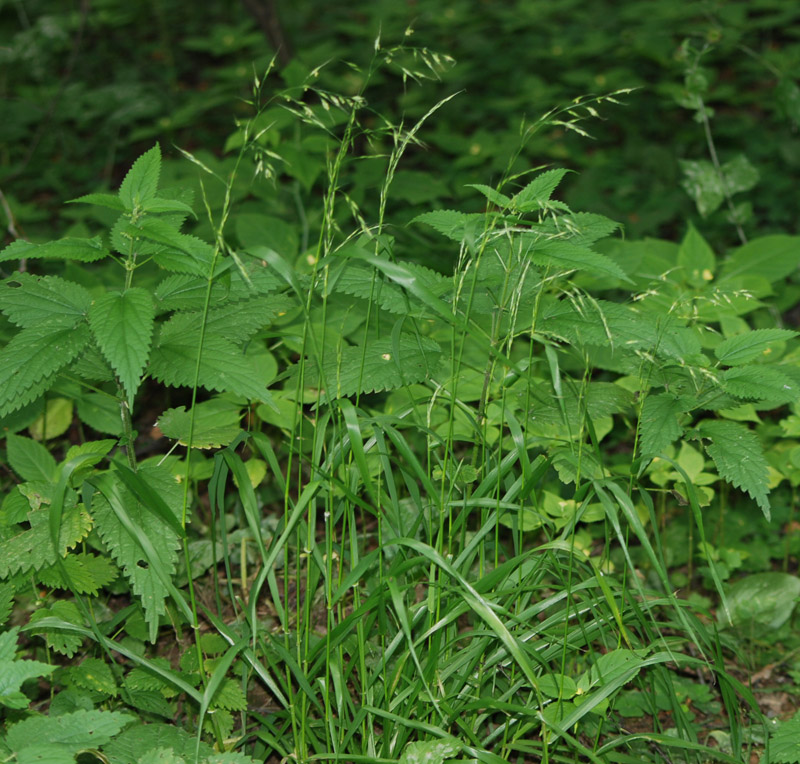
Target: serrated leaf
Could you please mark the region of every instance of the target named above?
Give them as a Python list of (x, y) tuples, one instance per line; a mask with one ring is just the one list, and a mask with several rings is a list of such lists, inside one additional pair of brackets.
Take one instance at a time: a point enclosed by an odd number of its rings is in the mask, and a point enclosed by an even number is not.
[[(242, 411), (240, 406), (219, 398), (215, 398), (196, 405), (194, 429), (192, 436), (192, 446), (200, 449), (217, 448), (229, 445), (241, 431), (241, 423)], [(167, 410), (158, 418), (158, 427), (166, 437), (178, 440), (184, 446), (188, 444), (191, 418), (191, 413), (182, 406)]]
[(586, 247), (574, 244), (568, 241), (554, 241), (542, 242), (538, 236), (530, 237), (523, 235), (523, 240), (529, 240), (531, 247), (531, 258), (533, 262), (542, 267), (554, 267), (560, 269), (583, 271), (612, 277), (625, 281), (630, 281), (622, 269), (610, 258)]
[(76, 634), (61, 630), (35, 627), (36, 622), (55, 617), (61, 621), (83, 627), (84, 622), (80, 612), (74, 602), (69, 600), (56, 600), (52, 605), (39, 608), (30, 615), (29, 624), (30, 634), (44, 636), (47, 646), (51, 649), (70, 658), (80, 649), (83, 643), (83, 638)]
[(369, 341), (366, 346), (350, 346), (342, 349), (341, 355), (329, 350), (323, 362), (323, 377), (321, 381), (317, 365), (309, 359), (306, 363), (304, 379), (307, 386), (321, 388), (328, 399), (351, 396), (366, 392), (389, 390), (422, 381), (430, 377), (438, 365), (441, 354), (441, 347), (431, 339), (402, 334), (396, 345), (391, 338)]
[(160, 146), (156, 144), (153, 148), (146, 152), (137, 159), (126, 175), (119, 189), (119, 196), (126, 209), (130, 210), (141, 208), (142, 204), (156, 196), (160, 174), (161, 160)]
[(768, 764), (797, 764), (800, 760), (800, 718), (796, 717), (789, 720), (781, 722), (777, 729), (772, 731), (770, 736), (769, 759)]
[(25, 481), (49, 481), (53, 479), (57, 466), (56, 461), (45, 446), (32, 439), (8, 433), (6, 442), (8, 461), (15, 473)]
[(546, 207), (553, 193), (569, 170), (561, 168), (557, 168), (541, 173), (512, 198), (511, 202), (513, 208), (521, 212), (534, 211)]
[[(249, 399), (268, 402), (272, 399), (265, 385), (259, 382), (255, 361), (229, 340), (218, 335), (208, 334), (204, 340), (198, 381), (200, 386), (213, 391), (234, 393)], [(190, 386), (194, 385), (197, 360), (197, 335), (163, 331), (152, 352), (149, 369), (152, 376), (168, 386)]]
[[(6, 624), (11, 614), (14, 602), (15, 588), (11, 583), (0, 583), (0, 627)], [(0, 653), (3, 651), (0, 648)]]
[(38, 744), (47, 743), (59, 743), (69, 747), (74, 753), (85, 748), (96, 748), (107, 743), (128, 724), (135, 718), (125, 713), (95, 710), (80, 710), (58, 716), (33, 716), (9, 727), (6, 737), (7, 744), (15, 751), (21, 751), (34, 741)]
[(89, 326), (83, 322), (74, 327), (71, 323), (52, 322), (20, 330), (0, 352), (0, 416), (4, 416), (32, 401), (50, 387), (58, 371), (72, 362), (89, 341)]
[(21, 686), (27, 680), (48, 675), (56, 668), (38, 661), (17, 659), (15, 653), (19, 628), (15, 627), (0, 635), (0, 705), (15, 709), (26, 709), (30, 702), (29, 698), (21, 692)]
[[(97, 531), (113, 557), (130, 583), (135, 594), (140, 598), (150, 630), (151, 640), (156, 635), (159, 617), (165, 612), (165, 601), (168, 593), (165, 585), (146, 557), (142, 548), (132, 536), (104, 495), (100, 494), (95, 497), (93, 508)], [(124, 512), (137, 533), (142, 533), (149, 539), (161, 564), (168, 575), (174, 574), (178, 557), (179, 535), (165, 522), (135, 499), (131, 492), (117, 479), (117, 493), (123, 505), (115, 509)], [(182, 502), (182, 490), (166, 467), (143, 465), (137, 473), (157, 491), (179, 519)]]
[(38, 580), (47, 587), (55, 589), (71, 590), (80, 594), (87, 594), (91, 596), (97, 596), (101, 589), (107, 586), (117, 578), (118, 570), (107, 558), (90, 553), (73, 553), (64, 558), (61, 564), (39, 571)]
[(247, 699), (240, 685), (230, 678), (225, 678), (217, 691), (214, 695), (211, 705), (214, 708), (220, 708), (233, 711), (244, 711), (247, 707)]
[(156, 197), (143, 202), (141, 206), (144, 211), (152, 213), (180, 212), (194, 216), (194, 213), (190, 205), (178, 200), (167, 199)]
[(485, 218), (483, 214), (468, 214), (450, 210), (436, 210), (416, 216), (411, 222), (420, 222), (430, 226), (446, 237), (458, 242), (465, 241), (469, 242), (474, 241), (477, 235), (484, 228)]
[(668, 446), (682, 435), (683, 429), (678, 422), (678, 415), (687, 411), (691, 405), (691, 401), (683, 397), (667, 393), (657, 395), (649, 394), (643, 402), (639, 422), (640, 451), (643, 456), (654, 456), (663, 452)]
[(113, 292), (96, 299), (89, 312), (89, 323), (99, 347), (119, 378), (128, 396), (131, 402), (141, 382), (142, 373), (149, 355), (154, 319), (154, 306), (149, 292), (141, 288), (131, 288), (122, 293)]
[(679, 160), (684, 176), (682, 185), (689, 195), (694, 200), (701, 215), (705, 218), (719, 208), (727, 195), (751, 189), (759, 181), (759, 172), (750, 163), (744, 155), (739, 155), (722, 166), (719, 173), (709, 160)]
[[(154, 296), (157, 303), (159, 313), (172, 310), (183, 311), (195, 311), (200, 310), (204, 307), (208, 288), (207, 278), (185, 274), (173, 274), (160, 282), (155, 291)], [(220, 283), (216, 281), (212, 286), (210, 303), (211, 307), (228, 297), (229, 290)]]
[(121, 211), (126, 210), (125, 205), (119, 197), (111, 194), (97, 193), (92, 193), (67, 201), (67, 203), (86, 203)]
[(81, 663), (70, 667), (69, 676), (72, 682), (82, 688), (110, 697), (116, 697), (118, 693), (117, 684), (110, 666), (104, 660), (89, 657), (84, 659)]
[(103, 245), (102, 240), (99, 236), (91, 239), (67, 238), (42, 244), (35, 244), (22, 240), (17, 240), (0, 252), (0, 262), (9, 260), (41, 258), (46, 259), (76, 260), (82, 262), (94, 262), (108, 256), (109, 252)]
[(771, 343), (788, 340), (797, 336), (798, 332), (777, 328), (769, 328), (749, 331), (726, 339), (715, 348), (714, 353), (719, 361), (729, 366), (735, 366), (748, 363), (769, 352)]
[[(49, 525), (49, 508), (43, 507), (32, 510), (27, 516), (30, 527), (0, 542), (0, 578), (8, 578), (10, 574), (25, 573), (32, 569), (36, 570), (56, 564), (57, 555), (51, 540)], [(73, 505), (64, 508), (59, 535), (58, 555), (64, 557), (68, 551), (87, 536), (92, 527), (92, 518), (81, 504), (75, 504), (73, 496)]]
[(743, 399), (783, 402), (794, 400), (798, 397), (798, 389), (791, 378), (774, 367), (762, 365), (748, 365), (729, 368), (722, 373), (722, 387), (729, 394)]
[(0, 310), (15, 324), (22, 327), (30, 327), (55, 318), (74, 319), (74, 323), (87, 315), (91, 302), (91, 294), (82, 286), (55, 276), (38, 277), (27, 273), (19, 273), (5, 280), (0, 291)]
[(511, 203), (511, 198), (491, 187), (483, 184), (467, 184), (467, 187), (474, 188), (484, 195), (487, 199), (498, 207), (502, 209), (508, 208)]
[(744, 425), (729, 421), (703, 420), (697, 428), (700, 435), (711, 440), (711, 444), (705, 448), (713, 460), (720, 476), (735, 487), (739, 488), (746, 492), (756, 501), (768, 520), (770, 519), (770, 506), (768, 498), (769, 472), (761, 443), (756, 435)]
[(134, 764), (144, 752), (160, 748), (170, 749), (188, 761), (194, 762), (197, 754), (203, 759), (213, 754), (213, 749), (206, 743), (173, 724), (158, 723), (150, 724), (137, 723), (123, 732), (104, 748), (104, 754), (112, 764)]

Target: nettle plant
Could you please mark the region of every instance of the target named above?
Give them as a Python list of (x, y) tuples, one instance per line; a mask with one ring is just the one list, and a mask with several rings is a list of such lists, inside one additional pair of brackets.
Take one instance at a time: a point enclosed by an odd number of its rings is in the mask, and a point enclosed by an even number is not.
[[(267, 401), (271, 360), (263, 343), (247, 341), (288, 305), (284, 297), (268, 294), (281, 284), (258, 260), (229, 254), (179, 230), (192, 209), (185, 192), (158, 189), (161, 157), (158, 145), (139, 158), (122, 182), (118, 195), (90, 194), (75, 201), (103, 206), (121, 213), (106, 242), (99, 236), (89, 239), (68, 238), (43, 244), (16, 241), (0, 253), (1, 261), (44, 259), (83, 263), (111, 260), (119, 267), (116, 287), (91, 286), (55, 275), (37, 276), (22, 270), (5, 279), (0, 290), (0, 308), (14, 329), (1, 355), (0, 414), (6, 433), (7, 461), (21, 481), (7, 494), (2, 505), (0, 577), (18, 586), (33, 573), (44, 583), (94, 595), (117, 576), (110, 559), (96, 551), (73, 551), (92, 532), (122, 571), (141, 603), (150, 639), (154, 641), (170, 590), (187, 521), (187, 492), (170, 469), (156, 460), (136, 461), (132, 408), (143, 380), (150, 379), (170, 387), (199, 388), (220, 394), (195, 406), (190, 416), (183, 406), (164, 412), (158, 420), (164, 435), (202, 448), (230, 441), (240, 430), (239, 423), (247, 401)], [(84, 424), (115, 439), (90, 440), (70, 447), (59, 463), (37, 439), (14, 434), (26, 427), (41, 439), (60, 435), (72, 425), (73, 407)], [(111, 470), (95, 469), (119, 445)], [(185, 615), (193, 620), (183, 598), (178, 598)]]

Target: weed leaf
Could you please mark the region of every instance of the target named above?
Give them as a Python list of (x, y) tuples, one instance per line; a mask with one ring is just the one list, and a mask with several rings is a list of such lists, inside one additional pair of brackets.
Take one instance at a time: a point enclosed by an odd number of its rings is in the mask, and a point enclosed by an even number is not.
[(112, 209), (122, 212), (126, 209), (124, 202), (117, 196), (111, 194), (97, 193), (91, 193), (68, 201), (67, 203), (85, 203)]
[(141, 381), (141, 376), (149, 355), (154, 319), (154, 308), (151, 294), (144, 289), (134, 287), (122, 292), (112, 292), (96, 299), (89, 312), (89, 324), (100, 349), (118, 376), (131, 402)]
[(9, 288), (0, 289), (0, 310), (15, 324), (22, 327), (27, 327), (47, 321), (52, 318), (73, 318), (76, 322), (87, 315), (91, 302), (91, 294), (82, 286), (55, 276), (38, 277), (27, 273), (17, 273), (3, 283)]
[(751, 362), (761, 356), (767, 355), (770, 350), (771, 343), (788, 340), (799, 335), (796, 331), (774, 328), (754, 330), (730, 337), (723, 341), (715, 348), (714, 352), (718, 360), (722, 363), (729, 366), (735, 366)]
[(771, 733), (769, 753), (769, 764), (797, 764), (800, 760), (800, 718), (796, 717), (789, 720), (781, 722), (779, 727)]
[(532, 242), (532, 261), (540, 266), (571, 270), (586, 271), (605, 276), (610, 276), (625, 281), (630, 281), (624, 272), (611, 258), (585, 247), (568, 242), (552, 241), (542, 244), (536, 237)]
[(56, 373), (73, 361), (84, 348), (90, 339), (89, 327), (85, 322), (75, 326), (73, 321), (61, 322), (52, 322), (21, 330), (0, 352), (0, 416), (5, 416), (39, 397), (54, 381)]
[(153, 148), (146, 152), (137, 159), (126, 175), (119, 189), (119, 196), (128, 211), (141, 208), (143, 204), (156, 196), (160, 173), (161, 161), (160, 147), (157, 143)]
[(99, 236), (91, 239), (77, 238), (67, 238), (40, 244), (35, 244), (21, 239), (17, 240), (0, 251), (0, 262), (14, 260), (39, 258), (46, 259), (74, 260), (82, 262), (93, 262), (105, 258), (109, 253), (103, 244), (102, 240)]
[(691, 404), (687, 398), (669, 393), (647, 395), (643, 403), (639, 421), (640, 425), (640, 435), (641, 455), (646, 456), (654, 456), (660, 454), (673, 442), (682, 435), (683, 429), (678, 422), (678, 415), (688, 410)]
[(768, 498), (769, 472), (762, 446), (757, 436), (744, 425), (735, 422), (714, 420), (703, 420), (696, 429), (701, 437), (710, 439), (710, 445), (706, 446), (706, 450), (713, 460), (721, 477), (732, 485), (745, 491), (756, 501), (767, 519), (770, 520), (770, 504)]
[(26, 481), (53, 481), (57, 467), (56, 461), (45, 446), (34, 440), (9, 433), (6, 437), (7, 456), (9, 464), (17, 475)]
[(511, 207), (520, 212), (529, 212), (545, 208), (550, 200), (553, 193), (569, 170), (558, 168), (544, 172), (539, 175), (511, 199)]
[(774, 367), (761, 365), (749, 365), (730, 368), (724, 371), (722, 375), (722, 387), (728, 393), (737, 397), (752, 400), (764, 400), (777, 402), (787, 402), (798, 398), (797, 387), (791, 378)]

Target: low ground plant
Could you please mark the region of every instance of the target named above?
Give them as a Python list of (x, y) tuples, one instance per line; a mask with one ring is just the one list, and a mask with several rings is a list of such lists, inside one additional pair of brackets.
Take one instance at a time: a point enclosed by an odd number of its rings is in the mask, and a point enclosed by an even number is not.
[[(618, 223), (596, 212), (572, 210), (560, 197), (570, 173), (557, 167), (509, 168), (495, 184), (471, 183), (472, 211), (422, 210), (399, 237), (386, 211), (400, 163), (441, 103), (412, 125), (378, 121), (363, 92), (345, 97), (315, 86), (313, 78), (263, 104), (263, 80), (255, 82), (252, 118), (232, 135), (233, 173), (221, 176), (211, 160), (186, 152), (186, 164), (200, 171), (199, 197), (162, 179), (162, 150), (156, 144), (135, 161), (115, 194), (93, 193), (72, 201), (99, 209), (87, 234), (38, 243), (18, 239), (1, 251), (0, 423), (5, 433), (6, 490), (0, 511), (0, 695), (5, 725), (0, 750), (5, 761), (106, 761), (118, 764), (332, 760), (351, 762), (748, 761), (791, 762), (797, 721), (766, 725), (740, 655), (757, 665), (766, 627), (791, 645), (792, 608), (800, 587), (788, 568), (797, 553), (790, 538), (774, 558), (748, 561), (745, 529), (775, 539), (774, 517), (788, 524), (799, 470), (797, 333), (781, 325), (800, 251), (798, 238), (774, 233), (718, 253), (692, 224), (678, 242), (625, 239)], [(296, 204), (297, 229), (259, 208), (257, 190), (290, 161), (326, 187), (319, 209), (309, 209), (294, 186), (278, 190)], [(575, 129), (616, 96), (580, 100), (534, 125)], [(379, 167), (374, 216), (365, 215), (346, 182), (362, 163)], [(308, 156), (280, 143), (291, 125), (316, 135)], [(255, 195), (238, 200), (241, 179), (256, 171)], [(433, 72), (444, 59), (406, 49)], [(435, 269), (425, 258), (432, 236), (440, 238)]]

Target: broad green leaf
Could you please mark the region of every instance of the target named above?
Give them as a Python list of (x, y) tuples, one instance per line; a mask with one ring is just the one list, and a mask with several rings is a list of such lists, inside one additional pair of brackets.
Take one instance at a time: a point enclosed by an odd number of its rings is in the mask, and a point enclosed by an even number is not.
[(322, 364), (323, 377), (321, 381), (317, 365), (311, 360), (306, 360), (304, 378), (306, 386), (321, 389), (328, 399), (351, 396), (366, 392), (389, 390), (425, 380), (434, 373), (441, 357), (441, 348), (434, 340), (402, 334), (396, 342), (391, 338), (369, 341), (365, 346), (347, 346), (337, 353), (335, 349), (328, 350)]
[(72, 322), (62, 323), (58, 322), (45, 324), (20, 330), (0, 352), (0, 416), (4, 416), (29, 403), (37, 398), (53, 384), (57, 372), (71, 363), (88, 343), (90, 336), (88, 325), (84, 322), (73, 327)]
[(798, 332), (776, 328), (768, 328), (749, 331), (726, 339), (715, 348), (714, 353), (720, 362), (729, 366), (735, 366), (751, 362), (761, 356), (766, 356), (770, 351), (770, 345), (775, 342), (786, 341), (797, 336)]
[[(37, 628), (36, 624), (41, 621), (56, 618), (63, 622), (81, 627), (85, 624), (83, 618), (73, 600), (60, 599), (55, 601), (49, 606), (44, 606), (31, 613), (28, 628), (31, 634), (43, 636), (48, 647), (56, 652), (69, 658), (76, 654), (83, 644), (83, 637), (65, 630), (49, 629), (45, 626)], [(69, 560), (69, 555), (65, 560)]]
[(721, 270), (721, 278), (727, 281), (736, 277), (747, 275), (761, 276), (771, 283), (777, 282), (796, 271), (800, 260), (800, 237), (776, 234), (754, 239), (734, 250), (723, 264)]
[(770, 516), (770, 505), (768, 497), (769, 473), (762, 445), (755, 433), (741, 423), (729, 421), (703, 420), (696, 429), (702, 437), (710, 439), (710, 445), (706, 446), (706, 450), (713, 460), (721, 477), (734, 486), (748, 493), (759, 505), (768, 520)]
[(178, 212), (195, 216), (191, 206), (181, 201), (156, 197), (145, 201), (141, 205), (143, 210), (147, 212), (155, 213)]
[(65, 398), (51, 398), (45, 401), (45, 411), (28, 428), (30, 435), (37, 440), (49, 440), (63, 435), (72, 425), (74, 407), (73, 401)]
[[(134, 593), (140, 598), (150, 630), (150, 639), (154, 639), (157, 632), (159, 617), (166, 612), (165, 606), (168, 590), (155, 568), (155, 562), (146, 556), (142, 547), (132, 535), (130, 528), (137, 534), (144, 534), (152, 546), (160, 564), (168, 577), (174, 574), (178, 558), (179, 536), (170, 526), (141, 504), (115, 475), (111, 473), (116, 482), (116, 494), (120, 499), (121, 505), (113, 508), (104, 494), (95, 495), (93, 510), (97, 531), (113, 557), (130, 583)], [(177, 520), (180, 516), (182, 490), (171, 473), (164, 467), (145, 465), (137, 473), (142, 479), (146, 480), (172, 510)], [(128, 523), (123, 522), (119, 512), (124, 513)]]
[(46, 676), (54, 670), (55, 666), (42, 663), (37, 661), (16, 659), (16, 646), (19, 628), (14, 627), (0, 635), (0, 706), (16, 709), (26, 709), (31, 701), (21, 690), (22, 684), (30, 679)]
[(684, 268), (689, 282), (696, 286), (701, 286), (706, 282), (712, 280), (716, 266), (716, 259), (713, 251), (706, 241), (691, 223), (681, 244), (678, 253), (678, 265)]
[(91, 294), (82, 286), (55, 276), (38, 277), (27, 273), (18, 273), (6, 280), (0, 291), (0, 310), (14, 323), (23, 327), (30, 327), (47, 321), (53, 318), (74, 319), (74, 323), (86, 316), (91, 305)]
[(38, 580), (46, 586), (55, 589), (71, 590), (80, 594), (87, 594), (91, 596), (97, 596), (102, 588), (107, 586), (117, 578), (118, 571), (108, 558), (89, 553), (72, 553), (63, 559), (61, 564), (39, 571)]
[[(207, 278), (185, 274), (173, 274), (161, 281), (155, 291), (154, 295), (158, 308), (157, 313), (174, 310), (183, 311), (194, 311), (201, 310), (205, 304), (208, 287)], [(212, 286), (210, 302), (211, 307), (225, 300), (229, 294), (229, 290), (219, 282), (215, 282)]]
[(468, 214), (451, 210), (438, 210), (424, 213), (415, 217), (411, 222), (420, 222), (430, 226), (446, 237), (457, 242), (465, 241), (469, 244), (474, 243), (478, 235), (483, 229), (485, 225), (485, 216), (481, 214)]
[(467, 184), (467, 187), (474, 188), (484, 195), (487, 199), (498, 207), (502, 209), (508, 208), (511, 203), (511, 198), (489, 186), (482, 184)]
[(726, 196), (753, 188), (759, 180), (759, 172), (750, 163), (744, 155), (739, 155), (722, 166), (719, 173), (709, 160), (680, 160), (680, 165), (684, 175), (682, 185), (689, 195), (694, 200), (701, 215), (705, 218), (719, 208)]
[[(241, 423), (242, 411), (241, 406), (218, 397), (195, 405), (195, 415), (194, 430), (192, 434), (192, 446), (200, 449), (217, 448), (229, 445), (241, 431)], [(166, 411), (158, 418), (158, 427), (166, 437), (178, 440), (184, 446), (188, 444), (190, 428), (191, 412), (181, 406)]]
[[(52, 543), (49, 525), (49, 511), (47, 507), (31, 510), (27, 517), (30, 527), (0, 542), (0, 578), (6, 578), (11, 574), (23, 573), (56, 564), (57, 555)], [(92, 520), (82, 504), (75, 504), (73, 497), (71, 506), (67, 506), (62, 513), (59, 537), (58, 556), (64, 557), (70, 549), (87, 536), (92, 527)]]
[(173, 724), (159, 723), (148, 724), (137, 722), (119, 735), (102, 750), (110, 762), (137, 762), (142, 753), (159, 748), (169, 749), (188, 762), (194, 762), (198, 753), (203, 761), (214, 753), (213, 749), (206, 743)]
[(551, 241), (543, 243), (536, 237), (529, 237), (523, 234), (522, 239), (529, 241), (531, 248), (531, 260), (539, 266), (561, 269), (584, 271), (605, 276), (611, 276), (622, 281), (630, 281), (625, 273), (611, 258), (592, 250), (587, 247), (574, 244), (568, 241)]
[[(206, 389), (221, 392), (230, 392), (252, 400), (270, 402), (271, 396), (265, 385), (260, 381), (255, 359), (247, 355), (236, 345), (226, 338), (213, 334), (205, 336), (199, 372), (198, 384)], [(194, 383), (197, 363), (197, 334), (188, 335), (181, 332), (171, 333), (164, 330), (152, 352), (149, 368), (151, 375), (166, 385), (191, 387)]]
[(161, 160), (160, 146), (156, 144), (153, 148), (143, 154), (136, 160), (124, 179), (119, 190), (119, 196), (127, 210), (133, 210), (137, 208), (141, 208), (144, 203), (156, 196), (160, 174)]
[(772, 731), (770, 735), (769, 760), (768, 764), (797, 764), (800, 760), (800, 716), (781, 722), (777, 729)]
[(429, 741), (409, 743), (404, 749), (398, 764), (443, 764), (444, 760), (454, 757), (461, 749), (461, 744), (454, 738), (444, 738)]
[(67, 201), (67, 203), (85, 203), (108, 208), (120, 211), (124, 211), (126, 208), (122, 200), (116, 195), (100, 193), (92, 193)]
[(569, 170), (558, 168), (541, 173), (512, 198), (511, 203), (512, 208), (522, 212), (535, 211), (546, 207), (553, 193)]
[(68, 671), (71, 682), (84, 689), (109, 697), (116, 697), (119, 693), (116, 681), (109, 664), (99, 658), (88, 657), (83, 659), (79, 664), (71, 666)]
[(154, 308), (151, 294), (143, 288), (131, 288), (123, 292), (112, 292), (96, 299), (89, 313), (89, 323), (99, 347), (119, 378), (128, 396), (131, 402), (141, 382), (142, 373), (149, 355), (154, 319)]
[(729, 394), (743, 399), (772, 401), (776, 403), (789, 401), (797, 399), (799, 390), (797, 386), (789, 376), (780, 371), (777, 367), (762, 365), (747, 365), (728, 368), (722, 374), (722, 387)]
[(657, 395), (651, 394), (646, 397), (643, 403), (639, 421), (640, 427), (639, 435), (640, 441), (640, 451), (643, 456), (654, 456), (663, 452), (665, 448), (680, 437), (684, 429), (678, 424), (678, 416), (691, 408), (691, 402), (688, 398), (668, 393), (662, 393)]
[(93, 262), (106, 257), (109, 253), (103, 244), (100, 236), (89, 239), (67, 238), (42, 244), (35, 244), (19, 239), (0, 251), (0, 262), (12, 260), (39, 258), (51, 259), (74, 260), (82, 262)]
[(719, 615), (722, 625), (745, 629), (756, 629), (759, 636), (765, 630), (772, 631), (777, 630), (789, 620), (800, 597), (800, 577), (778, 572), (765, 572), (749, 575), (733, 584), (727, 594), (730, 614), (730, 620), (724, 617), (721, 610)]
[(106, 744), (129, 723), (135, 718), (125, 713), (96, 710), (80, 710), (56, 716), (36, 715), (10, 726), (6, 736), (6, 741), (13, 751), (20, 751), (32, 744), (59, 743), (69, 747), (75, 753), (82, 749), (93, 749)]
[(15, 473), (25, 481), (50, 481), (54, 479), (57, 466), (55, 460), (46, 447), (35, 440), (8, 433), (6, 440), (8, 461)]

